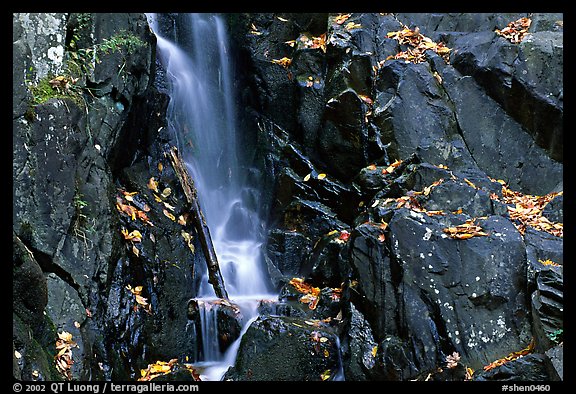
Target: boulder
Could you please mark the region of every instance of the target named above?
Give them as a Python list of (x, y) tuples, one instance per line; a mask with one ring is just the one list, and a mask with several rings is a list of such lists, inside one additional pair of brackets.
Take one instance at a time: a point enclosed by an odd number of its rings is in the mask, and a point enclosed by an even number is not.
[(235, 364), (224, 375), (223, 380), (262, 381), (316, 381), (341, 379), (342, 377), (338, 338), (329, 327), (317, 327), (306, 324), (304, 319), (278, 316), (267, 316), (257, 318), (250, 326), (242, 338)]

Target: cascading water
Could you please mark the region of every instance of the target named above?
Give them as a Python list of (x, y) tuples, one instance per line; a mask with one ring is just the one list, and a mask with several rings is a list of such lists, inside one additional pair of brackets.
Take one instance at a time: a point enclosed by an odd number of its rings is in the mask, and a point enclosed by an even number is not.
[[(172, 42), (160, 34), (155, 14), (147, 14), (150, 26), (157, 38), (158, 57), (166, 73), (170, 99), (167, 111), (167, 125), (177, 140), (178, 148), (195, 183), (199, 200), (209, 227), (225, 285), (231, 300), (241, 308), (244, 319), (244, 331), (257, 314), (256, 307), (258, 300), (276, 298), (270, 291), (261, 248), (264, 241), (264, 228), (254, 203), (254, 195), (246, 184), (248, 172), (238, 141), (232, 73), (229, 57), (225, 25), (219, 16), (210, 14), (188, 14), (182, 17), (188, 18), (185, 24), (189, 33), (181, 43)], [(203, 373), (211, 379), (219, 379), (234, 360), (237, 344), (233, 344), (224, 355), (218, 347), (216, 320), (218, 305), (210, 302), (215, 300), (215, 294), (206, 274), (200, 285), (199, 296), (203, 301), (197, 305), (212, 305), (201, 311), (203, 362), (214, 364)]]

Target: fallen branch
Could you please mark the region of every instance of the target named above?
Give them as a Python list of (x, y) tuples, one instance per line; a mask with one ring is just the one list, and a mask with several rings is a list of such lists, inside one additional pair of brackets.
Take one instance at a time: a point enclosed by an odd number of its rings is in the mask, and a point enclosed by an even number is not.
[(213, 245), (209, 229), (203, 214), (198, 200), (195, 186), (185, 167), (176, 147), (172, 147), (169, 153), (171, 163), (184, 192), (188, 205), (192, 215), (194, 226), (198, 234), (202, 249), (206, 258), (208, 271), (209, 283), (213, 286), (216, 296), (225, 299), (229, 299), (220, 270), (216, 254)]

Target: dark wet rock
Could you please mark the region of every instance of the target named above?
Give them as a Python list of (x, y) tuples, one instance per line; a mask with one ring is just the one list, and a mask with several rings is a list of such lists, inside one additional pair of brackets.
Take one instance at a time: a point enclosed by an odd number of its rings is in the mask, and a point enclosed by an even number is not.
[(299, 232), (289, 231), (275, 229), (269, 234), (267, 247), (269, 257), (271, 261), (275, 265), (282, 275), (291, 276), (296, 276), (300, 271), (305, 258), (310, 252), (312, 248), (312, 241)]
[(501, 194), (501, 185), (497, 182), (491, 182), (486, 175), (476, 170), (474, 173), (454, 173), (455, 177), (440, 178), (436, 181), (442, 180), (440, 184), (432, 188), (429, 194), (428, 200), (422, 204), (423, 208), (430, 211), (440, 210), (447, 213), (461, 210), (472, 217), (478, 217), (496, 214), (505, 215), (507, 210), (505, 205), (491, 196)]
[(563, 223), (563, 194), (555, 197), (545, 206), (543, 210), (543, 214), (546, 218), (552, 222), (558, 222)]
[(564, 364), (563, 353), (563, 342), (561, 344), (550, 349), (545, 352), (546, 356), (548, 356), (547, 362), (549, 374), (551, 380), (563, 380), (563, 368)]
[[(395, 212), (385, 232), (378, 226), (367, 224), (357, 227), (352, 238), (351, 262), (353, 266), (353, 277), (357, 282), (351, 298), (370, 322), (375, 339), (380, 343), (387, 338), (396, 338), (398, 345), (390, 344), (392, 350), (406, 359), (404, 367), (380, 364), (379, 368), (402, 380), (416, 371), (414, 365), (419, 365), (419, 369), (432, 369), (447, 355), (457, 350), (465, 364), (477, 368), (485, 364), (486, 360), (495, 359), (521, 348), (530, 335), (530, 325), (525, 303), (525, 274), (526, 270), (524, 245), (518, 232), (509, 220), (499, 216), (490, 216), (479, 223), (490, 236), (461, 241), (448, 238), (442, 229), (463, 222), (459, 215), (430, 217), (422, 213), (401, 209)], [(402, 338), (411, 338), (408, 343)]]
[(542, 270), (536, 273), (536, 290), (531, 294), (532, 305), (533, 327), (537, 339), (536, 343), (537, 349), (547, 350), (556, 344), (562, 341), (564, 328), (563, 323), (564, 311), (563, 272), (562, 268), (551, 267)]
[(304, 280), (305, 284), (314, 288), (319, 292), (316, 296), (312, 293), (300, 291), (288, 281), (280, 290), (278, 297), (278, 303), (276, 306), (276, 314), (282, 316), (296, 317), (316, 321), (320, 320), (329, 321), (336, 318), (340, 312), (341, 308), (341, 304), (342, 288), (338, 287), (333, 288), (316, 286), (316, 283), (310, 280)]
[(543, 270), (553, 269), (561, 272), (562, 267), (554, 267), (543, 265), (547, 262), (557, 265), (563, 266), (563, 239), (548, 233), (536, 230), (528, 226), (524, 235), (524, 241), (526, 245), (526, 249), (528, 265), (528, 269), (527, 276), (530, 289), (536, 289), (536, 277), (537, 273)]
[[(216, 335), (217, 347), (218, 351), (223, 354), (234, 341), (240, 336), (240, 332), (242, 328), (243, 318), (240, 308), (226, 300), (202, 300), (194, 299), (189, 301), (188, 306), (188, 319), (192, 321), (195, 327), (195, 333), (198, 337), (202, 335), (202, 325), (213, 325), (212, 327), (215, 331), (212, 335)], [(205, 344), (201, 343), (198, 349), (198, 355), (203, 354), (203, 357), (197, 357), (197, 359), (206, 359), (207, 351), (201, 347)]]
[(32, 326), (43, 318), (43, 312), (48, 302), (48, 289), (46, 281), (42, 271), (33, 254), (30, 250), (20, 239), (16, 234), (13, 234), (13, 302), (14, 312), (27, 324)]
[(348, 263), (348, 241), (350, 234), (349, 230), (343, 230), (340, 231), (334, 230), (332, 234), (326, 235), (316, 242), (311, 252), (307, 255), (299, 273), (303, 276), (311, 278), (311, 281), (321, 287), (327, 287), (340, 288), (347, 278), (350, 270)]
[(44, 335), (40, 335), (33, 333), (29, 325), (23, 322), (15, 312), (13, 315), (13, 334), (12, 338), (13, 348), (20, 356), (19, 358), (14, 352), (13, 365), (14, 377), (27, 381), (54, 381), (63, 380), (62, 376), (57, 371), (54, 364), (54, 357), (56, 353), (55, 345), (56, 331), (50, 325), (48, 320), (43, 318), (37, 321), (34, 327), (38, 332), (38, 327), (43, 327), (45, 331)]
[(405, 159), (415, 152), (425, 161), (436, 165), (442, 164), (454, 169), (469, 167), (473, 161), (464, 141), (459, 133), (458, 124), (453, 114), (453, 105), (446, 89), (433, 75), (434, 71), (428, 63), (412, 64), (397, 60), (386, 61), (380, 69), (375, 83), (376, 91), (373, 114), (373, 121), (380, 131), (382, 142), (390, 145), (388, 152), (390, 156), (401, 159)]
[[(455, 114), (459, 129), (463, 137), (473, 162), (488, 175), (496, 179), (504, 179), (512, 189), (517, 190), (530, 194), (543, 195), (555, 189), (562, 180), (562, 165), (548, 157), (546, 153), (528, 137), (520, 124), (516, 123), (499, 105), (484, 92), (472, 78), (463, 78), (451, 68), (445, 67), (441, 73), (444, 81), (443, 85), (455, 108)], [(542, 168), (546, 168), (547, 177), (536, 177), (532, 174), (540, 172)], [(490, 117), (478, 118), (477, 113), (491, 113)]]
[(337, 218), (336, 214), (328, 207), (321, 203), (314, 201), (297, 199), (297, 197), (287, 208), (284, 214), (284, 225), (288, 228), (302, 233), (312, 239), (316, 239), (321, 236), (326, 234), (333, 230), (339, 230), (346, 229), (348, 226)]
[(370, 380), (370, 376), (369, 371), (373, 369), (376, 363), (375, 354), (378, 350), (378, 346), (373, 337), (371, 328), (369, 323), (364, 317), (356, 308), (353, 303), (350, 303), (350, 315), (348, 319), (349, 326), (346, 331), (346, 335), (342, 342), (344, 368), (344, 372), (347, 380), (352, 381), (357, 381)]
[(318, 148), (323, 162), (329, 162), (336, 176), (345, 181), (349, 181), (351, 174), (356, 174), (360, 168), (368, 164), (368, 155), (366, 149), (367, 145), (368, 133), (365, 117), (368, 107), (354, 90), (347, 89), (326, 102), (325, 122), (319, 133)]
[(276, 126), (270, 133), (271, 147), (275, 157), (275, 174), (271, 174), (276, 178), (275, 185), (275, 202), (273, 206), (273, 212), (278, 211), (282, 212), (296, 197), (307, 200), (316, 200), (328, 206), (344, 221), (349, 221), (353, 219), (354, 209), (360, 198), (358, 190), (352, 185), (346, 185), (330, 174), (323, 177), (318, 177), (325, 172), (312, 162), (304, 153), (300, 145), (289, 140), (288, 134)]
[(236, 362), (225, 374), (223, 380), (270, 381), (283, 381), (287, 380), (304, 381), (323, 381), (323, 373), (328, 380), (333, 380), (338, 376), (340, 369), (338, 337), (328, 328), (311, 326), (305, 323), (303, 319), (284, 317), (267, 316), (258, 318), (251, 324), (246, 333), (242, 338)]
[(514, 381), (543, 382), (550, 381), (551, 378), (546, 369), (546, 356), (542, 354), (530, 354), (509, 362), (488, 371), (481, 371), (473, 376), (473, 381)]
[[(534, 137), (537, 144), (548, 152), (553, 159), (561, 161), (563, 157), (562, 138), (562, 116), (563, 100), (562, 79), (563, 57), (562, 53), (563, 45), (562, 32), (544, 31), (535, 32), (530, 28), (531, 34), (519, 44), (515, 44), (488, 31), (465, 35), (457, 39), (454, 45), (458, 50), (453, 59), (453, 66), (464, 74), (472, 76), (486, 91), (493, 98)], [(498, 27), (503, 29), (507, 23)]]

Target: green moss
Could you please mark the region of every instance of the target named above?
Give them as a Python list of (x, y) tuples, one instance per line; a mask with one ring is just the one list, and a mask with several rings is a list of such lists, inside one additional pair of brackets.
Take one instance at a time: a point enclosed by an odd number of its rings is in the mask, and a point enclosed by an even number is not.
[[(70, 99), (78, 105), (82, 105), (82, 99), (80, 94), (73, 89), (64, 90), (53, 87), (50, 82), (53, 78), (52, 76), (48, 76), (43, 78), (36, 83), (28, 82), (28, 88), (32, 95), (32, 100), (31, 105), (34, 106), (42, 104), (51, 99)], [(33, 111), (32, 113), (29, 115), (33, 115)]]

